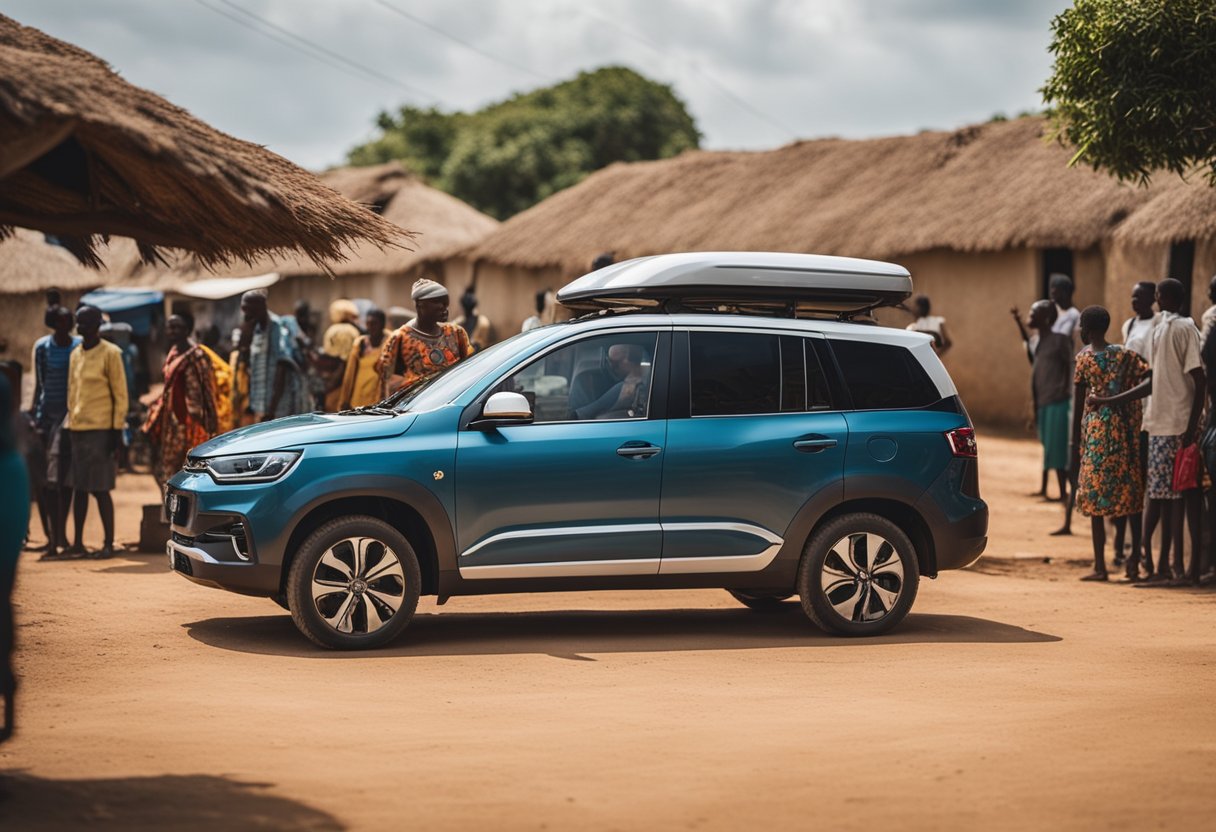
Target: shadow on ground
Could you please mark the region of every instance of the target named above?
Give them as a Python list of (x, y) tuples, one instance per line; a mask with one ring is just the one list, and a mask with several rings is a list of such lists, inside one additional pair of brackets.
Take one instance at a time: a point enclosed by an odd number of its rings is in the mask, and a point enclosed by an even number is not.
[(314, 648), (295, 628), (288, 615), (204, 619), (183, 625), (192, 638), (215, 647), (249, 653), (298, 657), (353, 658), (360, 656), (426, 656), (534, 654), (585, 660), (586, 653), (659, 652), (705, 650), (821, 647), (931, 643), (1036, 643), (1061, 641), (1058, 636), (1039, 633), (1011, 625), (968, 616), (912, 614), (892, 634), (862, 641), (831, 637), (814, 628), (795, 603), (783, 611), (765, 614), (744, 610), (697, 610), (595, 611), (575, 610), (504, 613), (417, 614), (405, 632), (388, 647), (368, 653), (335, 652)]
[(57, 780), (42, 778), (17, 771), (0, 771), (0, 828), (7, 830), (149, 830), (232, 830), (305, 830), (312, 832), (345, 829), (344, 825), (331, 815), (292, 800), (266, 793), (270, 784), (237, 782), (223, 777), (204, 775), (137, 777), (109, 779)]

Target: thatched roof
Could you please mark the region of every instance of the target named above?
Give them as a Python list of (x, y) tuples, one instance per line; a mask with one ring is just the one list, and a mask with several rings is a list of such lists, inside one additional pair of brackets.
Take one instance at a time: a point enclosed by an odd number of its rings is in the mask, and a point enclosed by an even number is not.
[(7, 294), (40, 291), (53, 287), (69, 291), (91, 290), (104, 283), (104, 278), (97, 270), (83, 266), (72, 254), (62, 247), (48, 243), (42, 233), (23, 229), (15, 229), (13, 234), (0, 242), (0, 294)]
[[(412, 249), (394, 248), (383, 249), (370, 243), (353, 246), (347, 259), (330, 267), (334, 274), (400, 274), (423, 262), (443, 259), (476, 243), (499, 226), (498, 221), (480, 212), (458, 199), (427, 185), (396, 162), (376, 166), (339, 168), (319, 175), (321, 180), (350, 200), (367, 206), (395, 224), (416, 230)], [(186, 280), (210, 277), (196, 258), (185, 256), (171, 259), (167, 267), (141, 265), (128, 252), (125, 257), (110, 255), (106, 257), (110, 275), (123, 282), (149, 285), (170, 284)], [(300, 256), (280, 256), (215, 270), (217, 275), (233, 277), (275, 272), (285, 277), (319, 274), (322, 270), (314, 263)]]
[(1216, 189), (1199, 178), (1190, 184), (1170, 173), (1161, 173), (1154, 181), (1153, 196), (1145, 205), (1130, 216), (1114, 233), (1118, 241), (1150, 244), (1171, 242), (1189, 239), (1216, 239)]
[(359, 241), (384, 246), (408, 242), (409, 233), (339, 196), (314, 176), (264, 148), (223, 134), (158, 96), (126, 82), (94, 55), (0, 15), (0, 236), (17, 226), (51, 232), (65, 241), (80, 260), (96, 265), (98, 235), (121, 235), (136, 239), (143, 260), (153, 259), (156, 249), (178, 248), (194, 252), (202, 264), (212, 265), (295, 251), (319, 263), (341, 260), (346, 246)]
[(1043, 119), (1025, 118), (945, 132), (866, 140), (829, 139), (799, 142), (767, 152), (690, 152), (669, 160), (615, 164), (507, 221), (470, 252), (473, 257), (503, 264), (530, 267), (559, 266), (572, 274), (585, 269), (595, 254), (614, 250), (618, 259), (662, 252), (689, 250), (775, 250), (886, 258), (937, 248), (988, 252), (1022, 246), (1087, 248), (1110, 234), (1114, 227), (1163, 188), (1140, 189), (1082, 167), (1068, 168), (1069, 151), (1044, 139)]

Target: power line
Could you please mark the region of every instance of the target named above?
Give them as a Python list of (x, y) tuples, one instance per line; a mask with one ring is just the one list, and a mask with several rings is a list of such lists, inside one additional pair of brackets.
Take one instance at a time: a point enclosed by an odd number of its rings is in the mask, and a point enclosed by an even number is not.
[(428, 100), (438, 100), (420, 89), (350, 59), (298, 35), (227, 0), (218, 0), (223, 4), (273, 30), (281, 33), (292, 40), (277, 35), (213, 5), (205, 0), (194, 0), (201, 6), (263, 36), (327, 65), (362, 80), (370, 79), (386, 83)]
[[(763, 121), (787, 134), (791, 138), (797, 138), (796, 131), (748, 102), (710, 74), (694, 61), (684, 59), (683, 63), (714, 86), (737, 105)], [(614, 29), (629, 38), (665, 57), (670, 57), (668, 51), (649, 39), (630, 30), (616, 22), (580, 8), (579, 11), (582, 15)]]
[(476, 45), (438, 27), (395, 5), (384, 0), (374, 0), (378, 5), (482, 56), (495, 62), (546, 82), (552, 82), (558, 79), (540, 74), (525, 66), (485, 51)]

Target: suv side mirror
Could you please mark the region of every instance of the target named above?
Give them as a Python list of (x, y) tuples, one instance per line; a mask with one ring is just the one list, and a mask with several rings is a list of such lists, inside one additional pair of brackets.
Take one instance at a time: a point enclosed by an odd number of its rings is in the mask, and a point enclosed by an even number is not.
[(533, 421), (533, 413), (527, 399), (521, 394), (513, 392), (499, 392), (491, 395), (484, 405), (481, 416), (471, 423), (471, 427), (484, 430), (508, 425), (529, 424)]

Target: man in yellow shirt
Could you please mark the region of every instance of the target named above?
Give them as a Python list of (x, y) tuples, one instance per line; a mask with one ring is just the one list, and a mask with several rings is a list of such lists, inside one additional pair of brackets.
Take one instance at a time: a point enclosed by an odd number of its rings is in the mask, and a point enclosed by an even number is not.
[(96, 499), (103, 526), (104, 547), (90, 555), (97, 559), (110, 558), (113, 553), (114, 531), (114, 509), (110, 492), (115, 488), (117, 455), (128, 408), (128, 394), (121, 348), (100, 338), (102, 314), (96, 307), (83, 306), (76, 312), (77, 330), (83, 341), (70, 355), (68, 387), (68, 411), (65, 423), (70, 450), (70, 470), (75, 491), (73, 506), (75, 538), (73, 544), (64, 554), (73, 557), (90, 556), (84, 548), (82, 540), (90, 493)]

